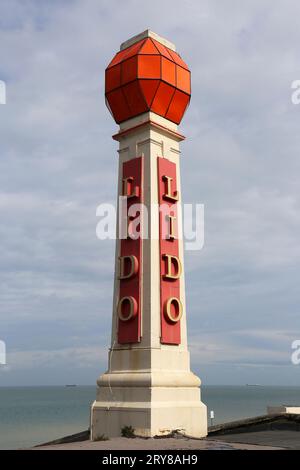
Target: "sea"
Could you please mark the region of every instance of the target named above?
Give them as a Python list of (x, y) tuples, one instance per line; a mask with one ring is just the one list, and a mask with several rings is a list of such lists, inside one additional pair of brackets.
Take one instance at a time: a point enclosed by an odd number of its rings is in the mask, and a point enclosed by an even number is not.
[[(90, 406), (95, 398), (95, 386), (55, 386), (51, 387), (0, 387), (0, 449), (14, 449), (27, 448), (88, 429), (90, 413)], [(208, 407), (209, 426), (211, 424), (210, 411), (214, 410), (214, 418), (212, 424), (216, 424), (259, 415), (266, 414), (266, 408), (270, 405), (289, 405), (300, 406), (300, 387), (282, 387), (253, 385), (237, 386), (218, 386), (202, 386), (202, 400)]]

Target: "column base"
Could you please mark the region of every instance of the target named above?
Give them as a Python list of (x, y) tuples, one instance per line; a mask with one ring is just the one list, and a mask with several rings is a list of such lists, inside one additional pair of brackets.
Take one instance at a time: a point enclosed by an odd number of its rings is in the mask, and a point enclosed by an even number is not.
[(173, 431), (177, 431), (186, 436), (196, 438), (201, 438), (207, 436), (207, 412), (206, 407), (202, 402), (192, 403), (155, 403), (155, 405), (139, 404), (123, 403), (121, 407), (112, 402), (104, 405), (96, 401), (92, 404), (91, 415), (91, 440), (97, 441), (103, 437), (121, 437), (124, 426), (132, 426), (135, 436), (148, 437), (169, 435)]
[[(200, 399), (199, 379), (193, 373), (189, 372), (178, 375), (171, 380), (165, 375), (161, 375), (163, 386), (153, 386), (153, 375), (152, 379), (152, 386), (145, 386), (146, 376), (150, 378), (152, 374), (127, 374), (116, 374), (119, 378), (111, 381), (115, 384), (108, 387), (109, 376), (115, 376), (115, 374), (104, 374), (97, 382), (104, 384), (98, 387), (97, 400), (92, 404), (91, 413), (91, 440), (97, 440), (104, 436), (109, 437), (118, 437), (122, 435), (122, 427), (131, 426), (137, 436), (150, 437), (168, 435), (173, 431), (177, 431), (189, 437), (200, 438), (207, 436), (207, 409)], [(128, 379), (131, 379), (131, 386), (128, 386)], [(120, 375), (123, 375), (123, 381), (120, 380)], [(138, 376), (136, 381), (134, 375)], [(142, 381), (140, 375), (144, 377)]]

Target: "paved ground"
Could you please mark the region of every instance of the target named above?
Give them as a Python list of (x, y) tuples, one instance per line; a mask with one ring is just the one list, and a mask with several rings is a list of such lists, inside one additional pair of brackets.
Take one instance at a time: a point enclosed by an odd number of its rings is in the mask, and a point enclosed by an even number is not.
[[(36, 450), (113, 450), (196, 450), (278, 450), (278, 447), (274, 447), (273, 441), (269, 446), (255, 445), (245, 443), (227, 442), (220, 440), (218, 435), (218, 439), (204, 439), (198, 440), (194, 439), (180, 438), (150, 439), (143, 439), (137, 438), (133, 439), (121, 438), (113, 438), (109, 440), (96, 442), (86, 441), (63, 444), (50, 445), (37, 447), (33, 448)], [(225, 438), (232, 437), (230, 436), (219, 436)], [(239, 433), (238, 437), (237, 441), (240, 439), (241, 435)]]
[(279, 446), (286, 449), (300, 450), (300, 432), (298, 431), (283, 429), (275, 429), (273, 430), (265, 430), (250, 432), (243, 432), (235, 433), (224, 435), (217, 435), (208, 439), (212, 439), (229, 443), (243, 443), (260, 445), (271, 446)]

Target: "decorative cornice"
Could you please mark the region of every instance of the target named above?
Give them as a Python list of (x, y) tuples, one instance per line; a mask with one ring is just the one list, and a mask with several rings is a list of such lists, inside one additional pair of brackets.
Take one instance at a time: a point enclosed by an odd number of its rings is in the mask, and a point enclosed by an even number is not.
[(112, 136), (113, 140), (119, 141), (124, 137), (131, 133), (136, 131), (141, 128), (147, 126), (155, 128), (171, 136), (177, 140), (178, 141), (182, 141), (186, 138), (183, 135), (169, 128), (151, 120), (142, 123), (125, 130), (120, 131)]

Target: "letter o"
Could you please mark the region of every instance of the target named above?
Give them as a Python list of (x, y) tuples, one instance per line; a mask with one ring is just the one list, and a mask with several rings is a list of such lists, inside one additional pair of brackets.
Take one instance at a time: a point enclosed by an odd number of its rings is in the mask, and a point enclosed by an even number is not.
[[(169, 321), (173, 323), (177, 323), (181, 318), (183, 314), (183, 310), (181, 301), (175, 297), (171, 297), (166, 301), (164, 311), (165, 316)], [(177, 313), (175, 317), (172, 315), (171, 308), (171, 307), (172, 303), (175, 307)]]
[[(118, 316), (121, 321), (128, 321), (132, 319), (137, 315), (138, 309), (138, 305), (136, 300), (131, 296), (126, 296), (119, 300), (119, 301), (117, 309)], [(129, 304), (129, 314), (125, 316), (122, 310), (122, 309), (124, 302)]]

